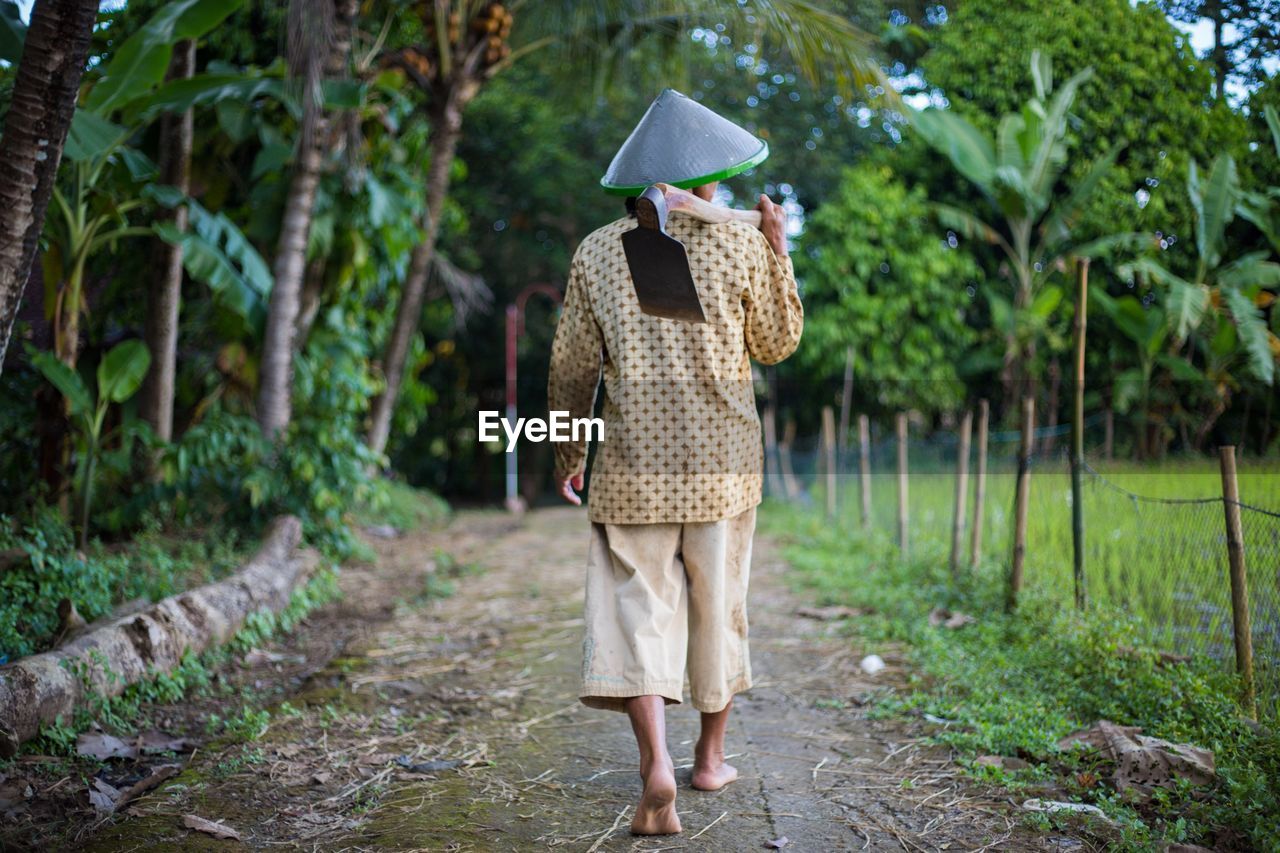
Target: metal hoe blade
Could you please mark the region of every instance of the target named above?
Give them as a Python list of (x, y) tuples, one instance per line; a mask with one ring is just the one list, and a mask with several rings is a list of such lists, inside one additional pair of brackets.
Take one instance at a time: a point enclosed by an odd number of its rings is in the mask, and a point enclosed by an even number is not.
[(636, 199), (635, 208), (638, 226), (622, 235), (623, 246), (641, 310), (647, 315), (703, 324), (706, 320), (690, 270), (687, 253), (683, 244), (665, 233), (666, 205), (662, 192), (655, 187), (649, 187)]

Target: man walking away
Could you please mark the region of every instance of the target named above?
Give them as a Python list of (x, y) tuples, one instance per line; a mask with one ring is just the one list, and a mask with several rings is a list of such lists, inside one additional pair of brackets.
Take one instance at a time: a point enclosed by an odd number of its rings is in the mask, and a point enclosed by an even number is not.
[[(693, 706), (702, 714), (691, 784), (698, 790), (716, 790), (737, 779), (737, 771), (724, 760), (724, 737), (734, 695), (751, 687), (746, 599), (755, 515), (762, 493), (762, 448), (749, 359), (772, 365), (791, 355), (799, 342), (804, 316), (787, 250), (782, 209), (761, 195), (759, 229), (737, 221), (712, 224), (685, 216), (670, 216), (666, 231), (684, 244), (705, 323), (666, 319), (642, 312), (623, 249), (622, 234), (638, 224), (628, 216), (586, 236), (574, 255), (551, 358), (548, 408), (590, 418), (602, 375), (604, 436), (592, 465), (581, 701), (591, 707), (627, 712), (639, 747), (643, 793), (630, 829), (638, 835), (679, 833), (674, 766), (665, 741), (665, 705), (681, 703), (686, 672)], [(673, 90), (666, 90), (653, 104), (615, 157), (602, 183), (607, 190), (634, 196), (659, 181), (686, 189), (709, 202), (718, 182), (763, 162), (769, 150), (762, 140)], [(556, 486), (565, 500), (579, 505), (587, 451), (585, 441), (556, 444)]]

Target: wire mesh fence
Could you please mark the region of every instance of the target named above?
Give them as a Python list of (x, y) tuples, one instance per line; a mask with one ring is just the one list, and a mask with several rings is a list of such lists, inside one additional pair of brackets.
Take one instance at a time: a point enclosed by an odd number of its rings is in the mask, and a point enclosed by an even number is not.
[[(1225, 506), (1218, 460), (1209, 458), (1145, 464), (1105, 459), (1102, 415), (1085, 419), (1085, 463), (1082, 467), (1085, 585), (1089, 606), (1126, 614), (1155, 647), (1173, 654), (1210, 657), (1228, 668), (1236, 665)], [(821, 436), (808, 436), (781, 443), (768, 459), (767, 492), (773, 497), (809, 505), (825, 512), (827, 483), (835, 480), (837, 524), (859, 527), (866, 512), (869, 528), (896, 539), (899, 521), (899, 443), (892, 429), (871, 428), (867, 450), (869, 506), (863, 510), (862, 454), (856, 428), (838, 448), (834, 478), (829, 479)], [(1272, 719), (1280, 718), (1280, 513), (1267, 507), (1280, 507), (1280, 469), (1255, 462), (1241, 464), (1239, 506), (1259, 712)], [(1032, 443), (1030, 500), (1027, 520), (1024, 589), (1068, 607), (1074, 604), (1072, 494), (1067, 435), (1068, 426), (1037, 429)], [(923, 433), (914, 425), (907, 436), (907, 548), (913, 555), (947, 561), (953, 549), (959, 442), (956, 430)], [(1020, 431), (990, 431), (980, 512), (978, 508), (977, 440), (970, 448), (959, 565), (970, 566), (976, 549), (978, 560), (1009, 562), (1012, 548), (1014, 499)], [(975, 544), (973, 526), (980, 517), (981, 531)]]

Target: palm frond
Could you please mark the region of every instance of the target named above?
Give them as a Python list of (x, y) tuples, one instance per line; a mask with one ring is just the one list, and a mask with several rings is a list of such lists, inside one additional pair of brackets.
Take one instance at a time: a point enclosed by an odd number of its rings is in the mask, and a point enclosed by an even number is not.
[(1069, 195), (1059, 203), (1055, 204), (1044, 221), (1041, 230), (1041, 252), (1055, 243), (1069, 238), (1077, 216), (1088, 201), (1099, 184), (1112, 168), (1124, 146), (1124, 142), (1114, 146), (1101, 157), (1094, 161), (1086, 175), (1076, 184)]
[(1272, 384), (1275, 374), (1275, 359), (1271, 351), (1266, 323), (1250, 297), (1241, 290), (1225, 287), (1221, 292), (1234, 321), (1240, 341), (1244, 346), (1250, 370), (1259, 379), (1268, 385)]
[(1189, 174), (1189, 184), (1192, 188), (1193, 202), (1197, 215), (1196, 241), (1199, 254), (1208, 267), (1215, 267), (1220, 259), (1226, 225), (1232, 220), (1239, 194), (1239, 184), (1234, 160), (1229, 154), (1221, 154), (1214, 160), (1206, 181), (1201, 185), (1193, 162)]
[[(815, 85), (832, 86), (847, 97), (865, 93), (865, 87), (879, 87), (875, 93), (895, 97), (875, 56), (876, 40), (843, 17), (810, 0), (748, 0), (742, 3), (725, 3), (712, 0), (604, 0), (594, 3), (542, 0), (536, 3), (517, 3), (511, 7), (517, 18), (512, 42), (516, 53), (533, 44), (564, 51), (581, 83), (581, 69), (586, 64), (599, 89), (600, 80), (623, 75), (629, 57), (641, 44), (656, 44), (665, 52), (654, 83), (658, 85), (676, 80), (690, 51), (700, 48), (691, 35), (698, 27), (727, 37), (737, 50), (751, 42), (761, 49), (766, 42), (776, 41), (801, 75)], [(646, 68), (646, 74), (655, 77), (654, 68)]]
[(1178, 340), (1184, 340), (1201, 324), (1209, 307), (1209, 288), (1203, 284), (1188, 282), (1152, 259), (1142, 258), (1119, 267), (1121, 275), (1131, 275), (1137, 272), (1143, 273), (1163, 288), (1166, 294), (1167, 315), (1168, 321)]
[(1276, 152), (1278, 157), (1280, 157), (1280, 116), (1272, 105), (1265, 105), (1264, 112), (1265, 119), (1270, 131)]
[(464, 328), (472, 317), (488, 310), (493, 303), (493, 293), (482, 276), (463, 270), (457, 266), (444, 254), (438, 250), (432, 254), (428, 279), (435, 296), (446, 295), (453, 305), (455, 324), (459, 329)]
[(1037, 154), (1032, 160), (1028, 183), (1033, 190), (1046, 196), (1057, 176), (1056, 167), (1060, 167), (1065, 159), (1065, 150), (1061, 143), (1067, 128), (1066, 116), (1072, 105), (1079, 89), (1093, 74), (1092, 68), (1086, 68), (1069, 79), (1055, 92), (1043, 124), (1044, 131)]
[(1216, 280), (1220, 286), (1234, 289), (1249, 290), (1256, 287), (1273, 288), (1280, 286), (1280, 263), (1271, 262), (1266, 260), (1270, 253), (1266, 251), (1249, 253), (1220, 268), (1217, 273)]
[(929, 206), (939, 223), (966, 238), (980, 241), (1001, 247), (1012, 260), (1016, 254), (1002, 233), (979, 217), (966, 210), (946, 204), (936, 203)]

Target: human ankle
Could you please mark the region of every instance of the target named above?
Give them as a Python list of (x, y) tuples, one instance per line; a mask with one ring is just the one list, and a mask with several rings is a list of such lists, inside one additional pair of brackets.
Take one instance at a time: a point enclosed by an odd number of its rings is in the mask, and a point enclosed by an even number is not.
[(697, 767), (715, 767), (724, 762), (724, 754), (723, 743), (717, 744), (704, 745), (704, 741), (700, 740), (695, 744), (694, 762)]
[(674, 773), (674, 763), (669, 754), (664, 753), (647, 756), (642, 756), (640, 763), (640, 773), (642, 777), (647, 779), (655, 770), (664, 771), (668, 773)]

